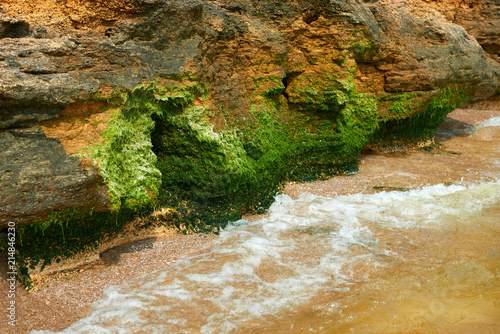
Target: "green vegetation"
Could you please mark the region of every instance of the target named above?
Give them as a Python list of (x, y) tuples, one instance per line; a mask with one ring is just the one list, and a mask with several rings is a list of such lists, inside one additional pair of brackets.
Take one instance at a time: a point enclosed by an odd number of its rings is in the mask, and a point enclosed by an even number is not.
[(417, 101), (420, 94), (416, 92), (404, 92), (406, 93), (388, 95), (388, 94), (383, 95), (378, 98), (379, 108), (383, 108), (386, 112), (385, 119), (389, 120), (392, 118), (403, 118), (411, 115), (419, 106)]
[(352, 85), (350, 86), (344, 84), (340, 81), (333, 78), (334, 77), (326, 74), (319, 77), (312, 77), (304, 75), (297, 78), (294, 83), (290, 92), (289, 102), (302, 111), (317, 111), (338, 112), (345, 104), (348, 100), (348, 96), (345, 94), (352, 91)]
[(121, 112), (114, 117), (103, 135), (104, 143), (91, 150), (90, 156), (98, 162), (102, 176), (109, 189), (109, 197), (117, 210), (123, 205), (128, 208), (141, 207), (151, 202), (153, 198), (157, 196), (161, 182), (160, 180), (161, 174), (156, 167), (156, 156), (152, 153), (151, 134), (154, 128), (154, 122), (151, 118), (151, 114), (156, 111), (151, 104), (145, 103), (150, 97), (151, 92), (135, 88), (125, 99)]
[[(85, 251), (95, 250), (106, 238), (114, 236), (118, 232), (127, 224), (132, 213), (130, 209), (104, 213), (96, 212), (81, 212), (77, 210), (68, 210), (64, 212), (53, 212), (47, 221), (16, 226), (16, 260), (18, 279), (23, 282), (29, 289), (31, 285), (31, 280), (28, 269), (35, 269), (38, 265), (41, 269), (54, 262), (58, 263), (62, 260), (70, 258)], [(1, 240), (0, 245), (1, 252), (6, 254), (7, 244), (5, 240)]]
[(353, 31), (351, 35), (351, 39), (344, 42), (344, 47), (348, 48), (352, 51), (353, 55), (357, 60), (366, 61), (373, 61), (378, 59), (378, 49), (376, 41), (371, 38), (367, 33), (357, 31)]
[(253, 78), (253, 82), (258, 94), (260, 91), (263, 96), (273, 96), (280, 95), (285, 89), (283, 82), (284, 76), (270, 75), (268, 76), (262, 76)]
[(419, 142), (425, 142), (432, 139), (439, 125), (445, 120), (447, 115), (457, 107), (465, 102), (467, 98), (468, 92), (457, 88), (447, 88), (442, 90), (429, 101), (424, 104), (419, 103), (415, 106), (412, 102), (416, 95), (409, 93), (402, 95), (395, 99), (391, 108), (392, 114), (381, 120), (379, 128), (374, 134), (374, 138), (373, 143), (384, 146), (388, 144), (400, 145), (415, 144)]
[[(170, 85), (154, 83), (141, 85), (126, 93), (121, 91), (112, 96), (113, 101), (121, 102), (120, 110), (108, 124), (102, 143), (90, 149), (90, 156), (99, 165), (102, 177), (108, 187), (114, 211), (110, 213), (76, 212), (54, 213), (48, 221), (19, 226), (18, 232), (21, 275), (26, 276), (29, 268), (68, 258), (87, 249), (92, 249), (105, 238), (121, 230), (131, 215), (158, 208), (169, 208), (165, 223), (173, 223), (182, 231), (217, 232), (229, 222), (239, 219), (243, 213), (262, 213), (268, 208), (285, 182), (323, 179), (339, 173), (351, 173), (357, 171), (357, 158), (367, 145), (389, 145), (421, 142), (432, 138), (437, 127), (453, 109), (465, 99), (466, 93), (449, 87), (429, 100), (420, 92), (377, 96), (359, 91), (353, 80), (354, 68), (350, 59), (344, 58), (341, 64), (311, 73), (296, 74), (291, 83), (281, 76), (271, 75), (254, 78), (255, 94), (249, 98), (251, 106), (245, 115), (236, 115), (229, 110), (209, 113), (197, 103), (209, 95), (211, 89), (190, 73), (169, 78)], [(215, 130), (209, 119), (216, 116), (223, 118), (225, 130)], [(290, 85), (284, 98), (285, 82)]]

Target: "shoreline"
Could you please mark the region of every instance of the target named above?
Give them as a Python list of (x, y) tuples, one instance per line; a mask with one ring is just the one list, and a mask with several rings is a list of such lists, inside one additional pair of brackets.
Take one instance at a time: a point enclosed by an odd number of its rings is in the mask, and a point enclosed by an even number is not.
[[(440, 128), (437, 140), (441, 145), (431, 153), (419, 150), (404, 152), (363, 154), (359, 160), (359, 173), (348, 176), (338, 176), (325, 181), (287, 184), (284, 193), (296, 199), (303, 193), (331, 197), (362, 192), (369, 193), (402, 189), (414, 189), (429, 185), (444, 183), (458, 183), (466, 185), (497, 180), (500, 176), (500, 165), (491, 164), (491, 159), (498, 158), (498, 148), (495, 144), (494, 136), (499, 134), (486, 127), (478, 130), (474, 136), (452, 134), (457, 130), (466, 130), (492, 117), (500, 117), (500, 101), (490, 101), (463, 109), (458, 109), (448, 115), (447, 119)], [(32, 330), (47, 330), (58, 331), (62, 330), (86, 315), (92, 302), (98, 299), (106, 287), (117, 284), (122, 284), (148, 273), (167, 267), (181, 258), (199, 253), (209, 246), (216, 235), (182, 235), (178, 233), (166, 233), (165, 235), (136, 241), (116, 247), (102, 253), (101, 262), (82, 267), (76, 270), (54, 274), (47, 277), (36, 292), (28, 293), (16, 283), (17, 324), (15, 328), (7, 324), (5, 315), (0, 323), (0, 330), (4, 333), (26, 333)], [(8, 285), (5, 279), (6, 267), (5, 261), (1, 261), (0, 271), (2, 279), (0, 283), (0, 294), (7, 296)], [(8, 298), (0, 298), (0, 306), (3, 310), (7, 309)], [(250, 221), (260, 220), (263, 216), (244, 217)], [(483, 145), (485, 149), (474, 150), (475, 145)]]
[[(406, 152), (373, 153), (361, 155), (359, 161), (359, 171), (354, 175), (334, 177), (324, 181), (317, 181), (310, 183), (302, 183), (286, 184), (285, 193), (295, 199), (302, 193), (328, 197), (347, 195), (361, 192), (370, 193), (381, 191), (417, 189), (429, 185), (444, 183), (469, 185), (482, 182), (494, 181), (500, 177), (500, 168), (489, 165), (488, 157), (482, 157), (483, 152), (474, 150), (472, 145), (482, 145), (489, 150), (490, 155), (497, 153), (491, 130), (487, 127), (479, 129), (475, 135), (470, 137), (467, 133), (473, 128), (480, 125), (484, 121), (493, 117), (500, 117), (500, 101), (489, 101), (487, 105), (490, 109), (477, 109), (471, 108), (457, 109), (449, 114), (445, 122), (441, 125), (436, 137), (436, 141), (439, 145), (433, 152), (417, 149)], [(464, 143), (468, 147), (461, 147)]]
[[(120, 285), (173, 264), (179, 259), (202, 252), (205, 247), (209, 246), (215, 235), (205, 234), (198, 234), (184, 235), (178, 233), (138, 240), (109, 249), (101, 254), (101, 261), (92, 263), (73, 270), (68, 270), (44, 276), (37, 284), (36, 291), (28, 292), (16, 282), (16, 306), (17, 326), (13, 327), (8, 324), (4, 314), (0, 327), (1, 333), (27, 333), (33, 330), (42, 330), (61, 331), (85, 316), (93, 302), (101, 297), (104, 289), (112, 285)], [(6, 271), (2, 260), (0, 292), (3, 296), (7, 295), (8, 285), (3, 274)], [(8, 308), (8, 298), (1, 298), (0, 305), (4, 311)]]

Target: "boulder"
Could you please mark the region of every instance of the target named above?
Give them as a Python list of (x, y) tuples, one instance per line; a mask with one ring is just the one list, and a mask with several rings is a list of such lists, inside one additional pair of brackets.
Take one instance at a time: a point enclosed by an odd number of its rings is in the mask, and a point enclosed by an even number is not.
[[(205, 106), (208, 113), (222, 109), (231, 111), (236, 119), (246, 119), (249, 108), (265, 96), (278, 99), (294, 112), (316, 109), (343, 108), (342, 96), (323, 90), (328, 87), (371, 94), (375, 97), (417, 92), (427, 101), (447, 87), (460, 87), (472, 101), (487, 99), (498, 91), (500, 72), (498, 57), (498, 13), (494, 0), (482, 1), (471, 0), (468, 8), (458, 1), (399, 1), (309, 0), (305, 1), (161, 0), (95, 1), (88, 0), (48, 1), (8, 0), (0, 17), (0, 181), (0, 227), (11, 221), (22, 223), (38, 222), (49, 218), (51, 212), (69, 210), (109, 210), (109, 200), (97, 166), (82, 166), (82, 157), (66, 155), (60, 139), (47, 137), (36, 124), (59, 117), (62, 111), (78, 103), (106, 98), (118, 89), (129, 90), (141, 83), (170, 80), (188, 74), (210, 85), (211, 92), (205, 101), (194, 101)], [(308, 82), (321, 83), (324, 87), (314, 102), (305, 90)], [(225, 126), (215, 116), (211, 121), (217, 129)]]
[(10, 220), (18, 223), (35, 222), (43, 222), (53, 213), (76, 207), (81, 210), (90, 210), (103, 211), (108, 210), (108, 200), (106, 192), (106, 187), (101, 185), (101, 177), (95, 168), (86, 168), (78, 157), (69, 157), (65, 152), (59, 140), (55, 138), (48, 138), (37, 125), (31, 127), (11, 129), (0, 132), (0, 188), (2, 192), (0, 211), (0, 224), (5, 226)]

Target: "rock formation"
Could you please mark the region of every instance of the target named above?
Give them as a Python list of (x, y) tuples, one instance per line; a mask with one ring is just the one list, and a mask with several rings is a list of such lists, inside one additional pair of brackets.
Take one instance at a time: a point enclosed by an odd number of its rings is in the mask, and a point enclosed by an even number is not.
[(497, 61), (500, 61), (500, 6), (496, 0), (469, 0), (465, 1), (449, 0), (425, 1), (425, 4), (442, 13), (447, 20), (455, 24), (462, 26), (470, 35), (474, 37), (483, 48), (489, 56)]
[[(314, 150), (293, 147), (297, 155), (310, 155), (302, 161), (291, 154), (286, 156), (301, 165), (316, 163), (327, 167), (330, 157), (345, 155), (338, 164), (352, 162), (363, 147), (375, 144), (374, 137), (402, 139), (409, 133), (417, 139), (426, 139), (442, 118), (459, 101), (482, 101), (498, 92), (500, 72), (499, 59), (499, 9), (494, 0), (441, 1), (357, 0), (248, 1), (230, 0), (98, 0), (5, 0), (0, 15), (0, 227), (13, 220), (21, 225), (51, 220), (51, 213), (70, 210), (103, 212), (116, 209), (111, 192), (132, 204), (139, 199), (119, 193), (111, 183), (135, 182), (120, 174), (120, 182), (113, 181), (102, 149), (92, 165), (87, 148), (96, 144), (111, 118), (134, 109), (132, 96), (141, 94), (152, 107), (145, 121), (145, 152), (155, 171), (156, 157), (169, 168), (152, 173), (162, 185), (169, 184), (169, 170), (177, 168), (170, 157), (183, 155), (165, 146), (160, 136), (167, 136), (171, 143), (187, 133), (195, 133), (192, 138), (215, 152), (208, 159), (223, 164), (237, 155), (244, 161), (256, 161), (266, 153), (249, 129), (259, 135), (257, 118), (264, 115), (263, 110), (276, 110), (275, 131), (288, 131), (292, 128), (278, 128), (293, 121), (311, 124), (301, 128), (301, 134), (314, 133)], [(229, 149), (226, 131), (239, 128), (246, 136), (242, 143)], [(192, 120), (188, 128), (182, 128), (185, 120), (173, 115), (188, 104), (200, 109), (184, 116)], [(158, 184), (145, 185), (141, 191), (154, 201), (158, 195)], [(136, 86), (155, 81), (158, 88), (144, 89), (131, 93)], [(173, 117), (164, 124), (158, 121), (168, 108)], [(182, 185), (171, 184), (171, 190), (197, 186), (183, 181)], [(225, 178), (214, 162), (212, 178)], [(223, 186), (191, 195), (199, 199)], [(416, 124), (432, 128), (414, 135)], [(203, 137), (201, 127), (213, 129)], [(316, 162), (310, 152), (321, 152)], [(334, 138), (340, 143), (328, 144), (329, 138)], [(172, 178), (186, 177), (173, 173)], [(108, 143), (117, 139), (107, 136)]]

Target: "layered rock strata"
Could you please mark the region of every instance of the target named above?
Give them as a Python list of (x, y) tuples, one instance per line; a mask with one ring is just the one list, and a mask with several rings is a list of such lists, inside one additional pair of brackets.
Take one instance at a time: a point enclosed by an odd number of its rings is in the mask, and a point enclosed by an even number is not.
[[(193, 102), (205, 108), (210, 122), (218, 129), (225, 129), (226, 123), (217, 110), (229, 110), (235, 120), (247, 119), (251, 106), (268, 97), (274, 98), (300, 117), (302, 111), (341, 110), (346, 103), (342, 94), (334, 98), (330, 91), (353, 92), (371, 94), (376, 98), (418, 92), (418, 100), (429, 101), (444, 88), (457, 87), (466, 92), (468, 100), (483, 100), (498, 92), (500, 69), (498, 62), (498, 6), (495, 1), (471, 1), (466, 4), (458, 1), (344, 1), (330, 0), (287, 1), (171, 0), (90, 1), (86, 0), (47, 1), (6, 0), (0, 17), (0, 227), (13, 220), (20, 224), (45, 221), (51, 212), (71, 209), (105, 211), (111, 208), (106, 180), (102, 180), (97, 167), (82, 163), (82, 157), (67, 155), (64, 150), (77, 136), (67, 137), (54, 129), (64, 123), (61, 115), (78, 103), (98, 100), (103, 101), (119, 88), (127, 91), (140, 84), (154, 81), (171, 83), (175, 76), (190, 73), (211, 87), (210, 94)], [(381, 106), (373, 112), (383, 117), (404, 118), (410, 115), (387, 116), (388, 109)], [(79, 118), (83, 127), (86, 116), (104, 111), (95, 108)], [(92, 136), (98, 137), (103, 131), (96, 126)], [(318, 87), (315, 94), (306, 92), (314, 86)], [(52, 127), (54, 139), (46, 136)], [(71, 121), (78, 125), (78, 117)]]

